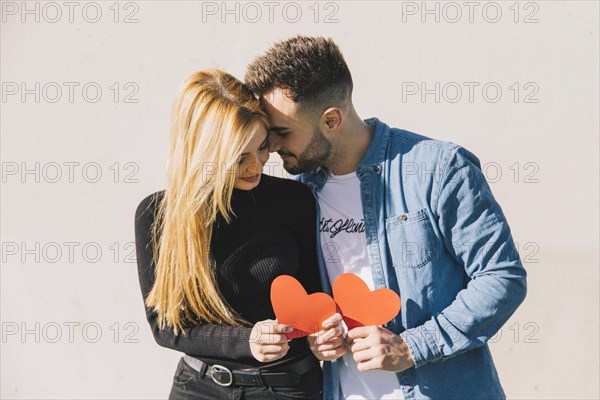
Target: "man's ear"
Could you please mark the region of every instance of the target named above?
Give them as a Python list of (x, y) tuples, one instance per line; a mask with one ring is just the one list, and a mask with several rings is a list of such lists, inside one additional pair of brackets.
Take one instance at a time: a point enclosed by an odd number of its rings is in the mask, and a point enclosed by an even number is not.
[(343, 122), (343, 113), (341, 109), (336, 107), (328, 107), (323, 113), (321, 118), (325, 128), (330, 132), (337, 131), (341, 129)]

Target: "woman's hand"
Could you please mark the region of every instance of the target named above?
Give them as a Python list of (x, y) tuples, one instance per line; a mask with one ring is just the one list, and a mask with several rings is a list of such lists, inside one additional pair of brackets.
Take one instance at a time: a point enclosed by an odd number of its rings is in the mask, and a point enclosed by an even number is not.
[(268, 362), (277, 360), (285, 356), (289, 349), (289, 340), (286, 338), (285, 333), (293, 332), (293, 328), (283, 324), (279, 324), (276, 320), (264, 320), (256, 323), (252, 329), (249, 341), (252, 355), (260, 362)]

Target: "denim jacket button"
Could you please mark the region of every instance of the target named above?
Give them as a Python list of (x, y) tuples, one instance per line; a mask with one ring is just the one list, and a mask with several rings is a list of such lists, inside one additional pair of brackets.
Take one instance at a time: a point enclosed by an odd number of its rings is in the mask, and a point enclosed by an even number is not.
[(400, 218), (402, 221), (406, 221), (408, 218), (407, 216), (403, 214), (403, 215), (400, 216)]

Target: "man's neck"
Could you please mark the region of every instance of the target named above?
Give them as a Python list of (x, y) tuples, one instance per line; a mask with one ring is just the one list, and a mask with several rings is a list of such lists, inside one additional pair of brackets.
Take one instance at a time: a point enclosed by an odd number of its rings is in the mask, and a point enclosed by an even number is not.
[(367, 124), (355, 113), (349, 116), (349, 117), (344, 125), (344, 129), (334, 146), (333, 153), (326, 166), (334, 175), (344, 175), (355, 171), (367, 150), (372, 140), (375, 128)]

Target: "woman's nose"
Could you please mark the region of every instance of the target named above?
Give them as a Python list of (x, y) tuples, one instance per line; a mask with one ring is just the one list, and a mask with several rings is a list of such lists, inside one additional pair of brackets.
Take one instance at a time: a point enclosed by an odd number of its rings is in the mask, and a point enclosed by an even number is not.
[(252, 174), (256, 174), (261, 172), (263, 168), (264, 164), (264, 162), (258, 157), (249, 162), (246, 168), (247, 173)]

